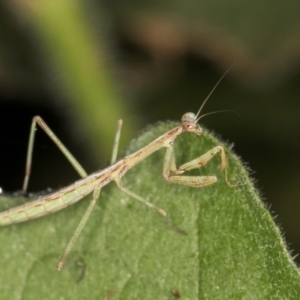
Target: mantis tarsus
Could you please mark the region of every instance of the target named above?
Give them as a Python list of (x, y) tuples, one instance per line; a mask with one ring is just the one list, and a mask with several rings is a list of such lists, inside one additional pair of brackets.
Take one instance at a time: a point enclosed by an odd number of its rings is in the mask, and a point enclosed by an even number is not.
[(199, 136), (204, 132), (198, 123), (199, 119), (208, 114), (203, 115), (199, 117), (201, 111), (206, 102), (220, 82), (232, 67), (230, 67), (219, 80), (204, 101), (196, 115), (190, 112), (183, 114), (180, 125), (168, 131), (141, 149), (116, 162), (121, 129), (122, 124), (122, 120), (118, 120), (118, 126), (112, 153), (111, 165), (104, 169), (89, 175), (84, 170), (78, 162), (66, 148), (46, 124), (41, 117), (35, 116), (32, 121), (28, 146), (25, 176), (23, 187), (23, 192), (26, 192), (30, 175), (31, 168), (34, 139), (37, 124), (43, 129), (63, 153), (82, 178), (74, 183), (53, 193), (43, 196), (38, 199), (0, 213), (0, 225), (2, 226), (25, 221), (43, 216), (62, 209), (80, 200), (89, 193), (93, 192), (92, 200), (81, 220), (57, 265), (57, 269), (61, 270), (64, 263), (75, 242), (89, 217), (93, 209), (100, 194), (101, 188), (110, 182), (115, 181), (121, 191), (142, 202), (162, 215), (168, 223), (167, 213), (162, 209), (149, 202), (145, 199), (124, 187), (121, 179), (126, 172), (137, 164), (156, 151), (163, 147), (167, 148), (164, 161), (163, 170), (163, 176), (168, 182), (180, 184), (192, 187), (203, 187), (215, 183), (217, 180), (216, 176), (189, 176), (181, 175), (186, 171), (201, 167), (207, 164), (209, 160), (219, 152), (221, 156), (221, 168), (225, 173), (225, 181), (230, 186), (227, 177), (226, 161), (225, 152), (222, 146), (217, 146), (195, 159), (182, 165), (178, 168), (176, 167), (173, 143), (176, 138), (183, 132), (193, 133)]

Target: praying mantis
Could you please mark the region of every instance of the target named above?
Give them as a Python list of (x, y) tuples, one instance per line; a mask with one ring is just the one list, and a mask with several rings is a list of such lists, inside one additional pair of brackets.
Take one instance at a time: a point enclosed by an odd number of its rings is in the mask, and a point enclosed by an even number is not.
[(187, 171), (201, 167), (207, 164), (215, 155), (220, 154), (221, 158), (221, 169), (225, 174), (225, 180), (228, 186), (232, 186), (229, 182), (227, 176), (227, 166), (225, 152), (223, 146), (216, 146), (197, 158), (186, 163), (177, 168), (175, 160), (174, 148), (173, 144), (175, 139), (184, 132), (191, 133), (201, 136), (203, 131), (198, 122), (202, 117), (216, 112), (208, 113), (201, 116), (200, 114), (205, 104), (218, 85), (231, 68), (231, 66), (223, 75), (216, 84), (204, 101), (196, 114), (189, 112), (184, 114), (181, 119), (181, 123), (177, 126), (163, 134), (150, 143), (134, 153), (131, 154), (116, 162), (122, 124), (122, 120), (119, 119), (112, 154), (111, 165), (103, 170), (88, 175), (79, 163), (48, 126), (40, 116), (35, 116), (32, 121), (28, 145), (25, 175), (23, 186), (23, 193), (26, 193), (29, 181), (31, 171), (32, 157), (35, 133), (37, 124), (41, 127), (63, 153), (82, 178), (74, 183), (53, 193), (39, 197), (38, 199), (7, 210), (0, 213), (0, 226), (8, 225), (26, 221), (40, 217), (60, 210), (79, 201), (88, 194), (92, 193), (92, 200), (77, 227), (57, 265), (57, 269), (61, 270), (68, 255), (86, 223), (99, 197), (102, 188), (113, 180), (121, 191), (143, 203), (163, 216), (168, 224), (167, 213), (147, 200), (124, 187), (122, 181), (122, 177), (132, 168), (154, 152), (162, 148), (167, 148), (163, 166), (163, 177), (169, 182), (197, 188), (208, 186), (217, 182), (217, 176), (190, 176), (182, 175)]

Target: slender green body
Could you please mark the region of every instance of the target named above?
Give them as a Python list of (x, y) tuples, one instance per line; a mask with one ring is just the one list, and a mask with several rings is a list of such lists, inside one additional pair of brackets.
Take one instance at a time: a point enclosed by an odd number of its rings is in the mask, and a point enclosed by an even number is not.
[(146, 157), (162, 147), (166, 147), (182, 132), (181, 127), (176, 127), (155, 140), (147, 146), (104, 169), (94, 173), (68, 186), (48, 195), (43, 196), (20, 206), (15, 207), (0, 213), (0, 226), (3, 226), (33, 219), (55, 212), (75, 203), (93, 191), (97, 187), (101, 188), (113, 180), (121, 178), (127, 171)]
[(105, 169), (100, 172), (94, 173), (85, 178), (81, 179), (70, 185), (55, 192), (48, 195), (42, 196), (35, 200), (29, 202), (20, 206), (15, 207), (0, 213), (0, 225), (2, 226), (25, 221), (43, 216), (60, 210), (66, 207), (75, 203), (80, 200), (85, 196), (92, 192), (97, 185), (103, 186), (109, 182), (104, 180), (106, 176), (102, 173), (109, 172), (112, 167)]

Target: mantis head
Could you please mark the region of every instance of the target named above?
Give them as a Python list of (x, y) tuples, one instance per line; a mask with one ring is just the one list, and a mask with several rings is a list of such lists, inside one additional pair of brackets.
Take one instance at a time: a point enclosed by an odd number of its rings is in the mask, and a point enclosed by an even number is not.
[(181, 119), (181, 125), (184, 131), (194, 133), (198, 135), (201, 135), (203, 132), (202, 128), (200, 126), (197, 122), (198, 122), (197, 117), (194, 113), (190, 112), (188, 112), (183, 115)]

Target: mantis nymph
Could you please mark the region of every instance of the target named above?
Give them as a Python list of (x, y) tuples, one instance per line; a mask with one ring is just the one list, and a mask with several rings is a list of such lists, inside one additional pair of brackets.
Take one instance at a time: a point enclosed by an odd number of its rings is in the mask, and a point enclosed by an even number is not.
[(74, 157), (65, 147), (43, 120), (40, 116), (35, 116), (32, 121), (28, 147), (26, 167), (26, 173), (23, 186), (23, 192), (25, 193), (27, 189), (30, 173), (35, 132), (37, 123), (43, 129), (64, 154), (82, 178), (74, 183), (53, 193), (43, 196), (38, 199), (0, 213), (0, 225), (3, 226), (25, 221), (43, 216), (60, 210), (80, 200), (89, 193), (92, 193), (92, 200), (81, 220), (57, 265), (57, 269), (61, 270), (64, 263), (75, 242), (88, 219), (99, 197), (101, 189), (110, 182), (114, 181), (120, 189), (120, 190), (150, 207), (159, 213), (167, 220), (167, 213), (162, 209), (156, 206), (145, 199), (124, 187), (122, 183), (122, 178), (127, 171), (143, 160), (154, 152), (164, 147), (167, 148), (163, 166), (163, 176), (169, 182), (197, 188), (208, 186), (216, 182), (217, 180), (216, 176), (190, 176), (182, 175), (187, 171), (201, 167), (207, 164), (216, 154), (220, 153), (221, 159), (221, 169), (224, 170), (226, 183), (231, 186), (227, 179), (227, 175), (225, 151), (222, 146), (216, 146), (199, 157), (176, 168), (173, 142), (183, 131), (201, 136), (203, 131), (197, 121), (205, 115), (199, 116), (203, 107), (217, 86), (230, 69), (230, 67), (220, 79), (204, 101), (197, 114), (189, 112), (183, 115), (180, 124), (157, 138), (149, 144), (137, 151), (116, 162), (121, 129), (122, 124), (122, 120), (118, 120), (118, 127), (115, 139), (110, 167), (88, 175)]

